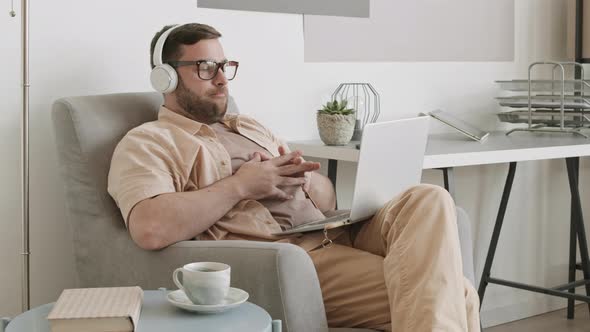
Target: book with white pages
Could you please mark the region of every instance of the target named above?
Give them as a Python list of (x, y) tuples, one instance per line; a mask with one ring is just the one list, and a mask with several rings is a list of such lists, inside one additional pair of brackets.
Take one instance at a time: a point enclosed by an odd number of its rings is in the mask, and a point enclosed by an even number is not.
[(139, 287), (129, 287), (92, 288), (70, 289), (64, 289), (47, 318), (49, 321), (52, 332), (134, 332), (139, 320), (143, 297), (143, 290)]

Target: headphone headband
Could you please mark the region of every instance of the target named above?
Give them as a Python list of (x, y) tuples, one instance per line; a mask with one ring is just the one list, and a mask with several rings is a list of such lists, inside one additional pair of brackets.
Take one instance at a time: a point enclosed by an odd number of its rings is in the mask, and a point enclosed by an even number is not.
[(156, 43), (155, 48), (154, 46), (153, 60), (154, 66), (159, 66), (163, 64), (162, 58), (163, 56), (163, 51), (164, 45), (167, 39), (171, 32), (180, 27), (184, 25), (185, 24), (179, 24), (170, 28), (161, 34)]

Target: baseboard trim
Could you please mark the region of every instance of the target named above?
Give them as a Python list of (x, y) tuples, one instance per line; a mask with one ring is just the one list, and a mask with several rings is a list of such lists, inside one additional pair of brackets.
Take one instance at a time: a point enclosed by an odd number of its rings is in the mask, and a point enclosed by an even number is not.
[[(517, 303), (486, 309), (481, 311), (481, 316), (482, 324), (484, 328), (490, 327), (542, 314), (553, 311), (562, 309), (567, 307), (567, 299), (547, 296), (539, 294), (532, 297), (527, 296), (527, 299)], [(584, 302), (576, 302), (576, 304)]]

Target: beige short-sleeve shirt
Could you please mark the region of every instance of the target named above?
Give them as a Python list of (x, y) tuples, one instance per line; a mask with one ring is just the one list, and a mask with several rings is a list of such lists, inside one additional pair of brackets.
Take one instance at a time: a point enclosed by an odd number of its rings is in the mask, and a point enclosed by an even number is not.
[[(197, 190), (212, 184), (232, 174), (231, 157), (219, 140), (215, 132), (210, 126), (192, 120), (171, 111), (165, 107), (161, 107), (156, 121), (146, 123), (128, 132), (115, 149), (108, 178), (108, 191), (119, 207), (127, 225), (129, 215), (133, 207), (143, 200), (162, 194)], [(315, 235), (278, 237), (270, 234), (281, 231), (280, 225), (263, 204), (254, 200), (243, 200), (206, 231), (196, 238), (204, 240), (239, 239), (275, 241), (279, 240), (298, 244), (308, 249), (321, 243), (322, 235)], [(236, 132), (254, 142), (275, 156), (279, 156), (278, 147), (284, 143), (269, 130), (252, 118), (244, 115), (227, 114), (221, 122)]]
[[(266, 199), (258, 200), (264, 207), (268, 209), (276, 221), (285, 229), (289, 229), (307, 222), (325, 219), (324, 214), (320, 211), (309, 196), (305, 194), (302, 186), (290, 186), (280, 188), (294, 197), (288, 200), (270, 199)], [(211, 125), (219, 140), (227, 150), (230, 156), (232, 165), (232, 174), (235, 174), (243, 164), (249, 160), (254, 152), (260, 152), (268, 155), (269, 153), (260, 146), (221, 123), (217, 123)]]

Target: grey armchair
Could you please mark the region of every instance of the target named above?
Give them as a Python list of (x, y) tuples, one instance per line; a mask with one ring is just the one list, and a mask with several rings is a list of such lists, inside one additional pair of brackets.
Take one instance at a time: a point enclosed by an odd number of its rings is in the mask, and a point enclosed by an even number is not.
[[(313, 263), (305, 251), (295, 245), (246, 241), (184, 241), (160, 251), (145, 251), (136, 246), (130, 238), (124, 226), (119, 210), (107, 192), (107, 176), (113, 151), (117, 143), (130, 129), (148, 121), (155, 120), (163, 98), (157, 93), (130, 93), (62, 98), (54, 102), (52, 114), (61, 169), (65, 185), (70, 224), (74, 235), (74, 242), (77, 278), (80, 287), (96, 287), (138, 285), (145, 289), (173, 288), (171, 275), (174, 268), (193, 261), (220, 261), (232, 265), (232, 285), (246, 290), (250, 295), (250, 301), (266, 309), (273, 319), (282, 319), (284, 331), (295, 332), (320, 331), (370, 331), (359, 329), (336, 329), (328, 328), (319, 284)], [(462, 210), (458, 208), (460, 237), (463, 255), (465, 275), (473, 282), (472, 247), (467, 216)], [(230, 99), (230, 112), (238, 112), (235, 103)]]

